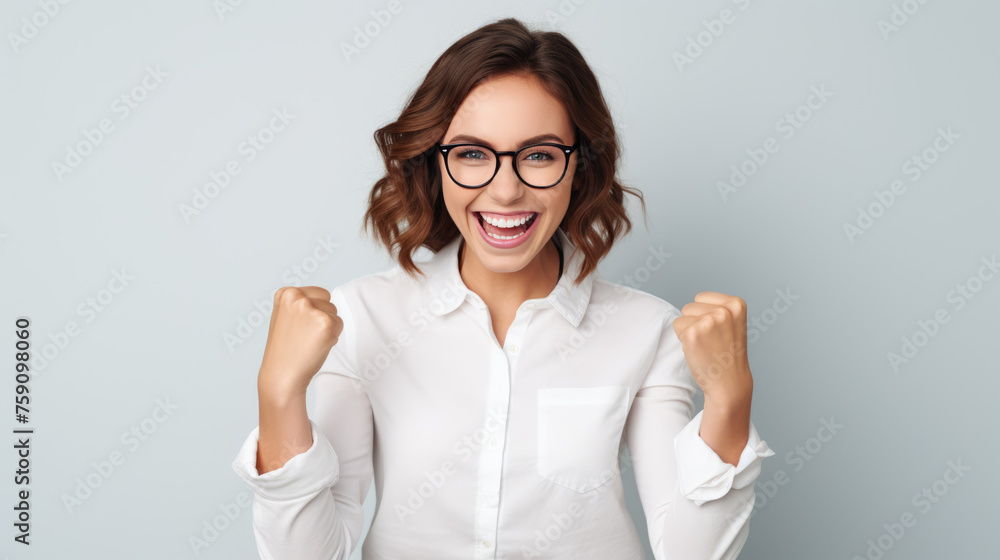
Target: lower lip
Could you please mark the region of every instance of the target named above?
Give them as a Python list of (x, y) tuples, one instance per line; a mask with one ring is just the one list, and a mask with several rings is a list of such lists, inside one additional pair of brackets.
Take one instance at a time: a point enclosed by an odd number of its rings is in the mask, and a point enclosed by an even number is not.
[(477, 228), (486, 242), (493, 247), (507, 249), (516, 247), (524, 243), (533, 232), (539, 221), (539, 216), (537, 215), (527, 230), (521, 235), (516, 238), (508, 240), (503, 240), (497, 239), (491, 236), (485, 231), (476, 214), (474, 212), (472, 215)]

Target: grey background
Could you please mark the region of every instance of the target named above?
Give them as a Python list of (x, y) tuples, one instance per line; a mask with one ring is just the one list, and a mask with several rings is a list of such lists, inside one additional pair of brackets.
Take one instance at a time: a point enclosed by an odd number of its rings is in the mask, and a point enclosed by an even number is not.
[[(31, 547), (13, 543), (14, 434), (0, 440), (0, 558), (256, 558), (246, 489), (229, 464), (257, 420), (255, 380), (266, 337), (267, 317), (235, 346), (225, 340), (285, 283), (332, 286), (391, 265), (387, 254), (359, 232), (365, 199), (381, 168), (371, 133), (394, 118), (436, 57), (458, 37), (500, 16), (515, 15), (533, 26), (563, 31), (578, 45), (599, 76), (624, 142), (623, 181), (644, 191), (651, 217), (648, 231), (633, 203), (634, 229), (599, 268), (607, 279), (632, 282), (680, 307), (708, 289), (746, 298), (750, 315), (771, 323), (749, 346), (755, 385), (752, 420), (777, 455), (765, 461), (743, 559), (874, 559), (879, 541), (884, 559), (986, 558), (996, 520), (997, 340), (1000, 278), (973, 279), (998, 248), (996, 156), (1000, 75), (999, 3), (984, 1), (851, 0), (838, 2), (691, 0), (656, 3), (545, 1), (471, 3), (408, 1), (359, 53), (347, 58), (342, 50), (388, 1), (270, 3), (246, 1), (219, 15), (218, 2), (73, 2), (44, 18), (44, 2), (4, 2), (0, 8), (0, 130), (0, 321), (4, 431), (22, 427), (14, 421), (14, 320), (30, 316), (34, 348), (52, 356), (31, 380)], [(724, 198), (716, 187), (770, 137), (781, 147), (737, 191)], [(179, 209), (234, 158), (243, 168), (201, 213), (186, 220)], [(296, 116), (251, 162), (237, 150), (281, 108)], [(736, 17), (689, 65), (674, 60), (725, 7)], [(52, 170), (105, 117), (115, 126), (69, 174)], [(948, 318), (897, 371), (888, 358), (940, 309)], [(117, 450), (125, 460), (86, 499), (70, 508), (63, 502)], [(906, 165), (949, 127), (958, 137), (917, 180)], [(844, 232), (897, 179), (906, 189), (858, 236)], [(140, 84), (150, 66), (167, 74), (125, 117), (114, 101)], [(664, 269), (641, 272), (650, 247), (672, 253)], [(777, 121), (798, 110), (810, 118), (787, 139)], [(879, 22), (892, 19), (895, 7), (914, 11), (903, 25), (883, 36)], [(804, 109), (815, 85), (833, 93), (820, 108)], [(10, 42), (26, 23), (47, 20), (26, 43)], [(917, 522), (897, 538), (886, 529), (909, 512)], [(959, 309), (951, 291), (966, 283), (978, 292)], [(130, 447), (121, 434), (145, 422), (146, 439)], [(118, 294), (103, 293), (122, 269), (133, 278)], [(943, 483), (950, 460), (970, 467), (963, 477)], [(337, 245), (330, 258), (312, 260), (320, 238)], [(773, 308), (777, 289), (798, 296), (790, 307)], [(60, 348), (58, 342), (70, 320), (80, 329)], [(297, 282), (286, 280), (295, 265), (311, 271)], [(644, 534), (635, 487), (629, 501)], [(825, 420), (843, 425), (832, 437), (821, 429)], [(87, 313), (88, 299), (105, 296), (101, 309)], [(177, 406), (164, 419), (156, 398)], [(926, 487), (937, 501), (913, 500)]]

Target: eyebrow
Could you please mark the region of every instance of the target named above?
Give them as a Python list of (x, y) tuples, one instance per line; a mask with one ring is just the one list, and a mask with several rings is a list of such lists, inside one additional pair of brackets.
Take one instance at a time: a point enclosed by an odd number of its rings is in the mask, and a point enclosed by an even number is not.
[[(549, 141), (565, 145), (565, 143), (559, 136), (550, 133), (546, 133), (529, 138), (524, 140), (517, 145), (515, 149), (519, 149), (525, 146)], [(447, 144), (464, 143), (471, 143), (483, 145), (492, 148), (497, 149), (490, 142), (471, 135), (463, 134), (453, 136)]]

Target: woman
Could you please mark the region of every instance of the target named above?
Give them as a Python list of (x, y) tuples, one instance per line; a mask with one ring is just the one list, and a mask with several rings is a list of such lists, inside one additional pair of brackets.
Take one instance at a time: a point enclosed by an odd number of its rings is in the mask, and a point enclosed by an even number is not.
[[(505, 19), (476, 30), (455, 43), (436, 61), (397, 121), (375, 133), (388, 172), (373, 188), (365, 218), (401, 266), (354, 280), (334, 289), (285, 287), (277, 290), (259, 380), (260, 420), (232, 466), (254, 491), (253, 526), (262, 559), (348, 559), (360, 539), (364, 517), (362, 506), (374, 475), (378, 506), (362, 549), (364, 559), (536, 558), (611, 559), (644, 557), (640, 541), (625, 505), (618, 458), (626, 442), (656, 559), (736, 558), (746, 539), (761, 458), (774, 455), (749, 422), (752, 382), (746, 355), (745, 304), (740, 298), (704, 291), (681, 311), (658, 297), (601, 279), (596, 265), (630, 224), (623, 203), (624, 193), (641, 194), (615, 181), (619, 144), (596, 78), (576, 48), (562, 34), (531, 32), (517, 20)], [(306, 417), (306, 389), (311, 380), (316, 386), (316, 419)], [(695, 381), (705, 391), (705, 409), (692, 418)], [(434, 255), (418, 264), (411, 257), (423, 245)], [(655, 253), (646, 262), (661, 267)]]

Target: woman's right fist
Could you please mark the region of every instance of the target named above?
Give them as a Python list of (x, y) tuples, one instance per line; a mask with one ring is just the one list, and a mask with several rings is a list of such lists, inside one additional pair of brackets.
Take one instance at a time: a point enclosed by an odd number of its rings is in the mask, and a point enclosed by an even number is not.
[(258, 391), (271, 397), (304, 395), (309, 383), (322, 366), (343, 330), (343, 321), (337, 314), (337, 309), (331, 302), (331, 293), (325, 289), (315, 286), (299, 287), (285, 286), (276, 290), (265, 349), (258, 379)]

